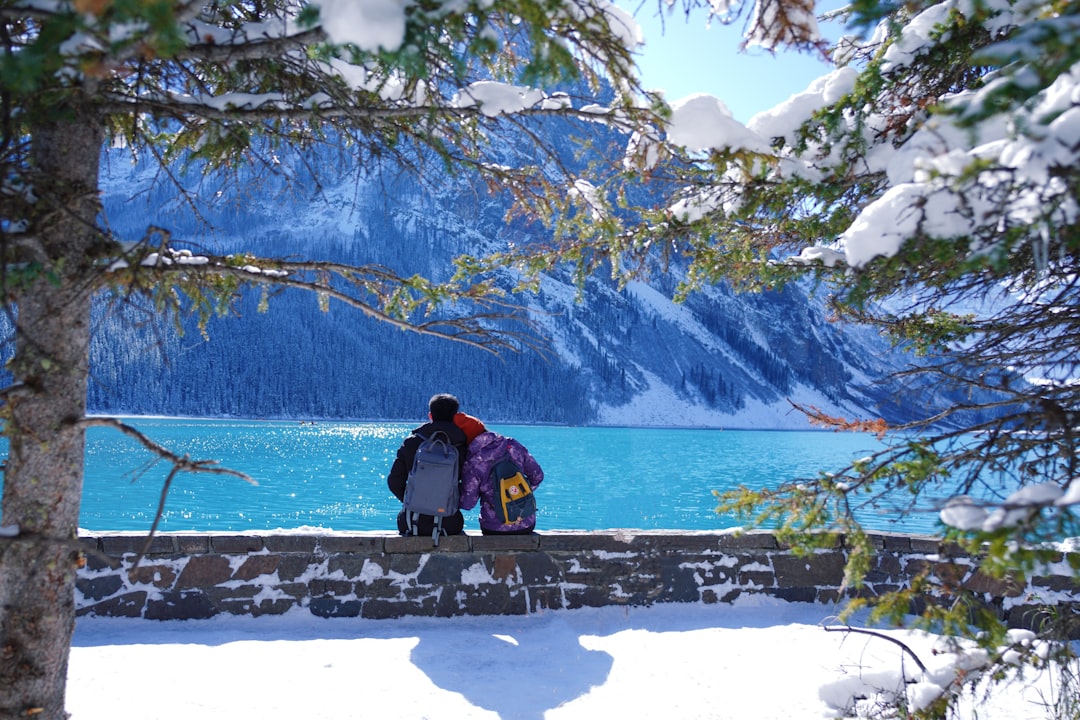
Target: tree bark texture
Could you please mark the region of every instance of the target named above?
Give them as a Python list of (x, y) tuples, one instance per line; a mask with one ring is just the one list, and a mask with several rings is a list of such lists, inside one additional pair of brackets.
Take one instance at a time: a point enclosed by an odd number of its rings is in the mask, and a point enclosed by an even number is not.
[(36, 247), (22, 265), (32, 269), (16, 280), (9, 272), (7, 302), (16, 309), (16, 350), (11, 366), (15, 384), (4, 408), (10, 450), (5, 469), (0, 523), (16, 536), (0, 538), (0, 718), (65, 718), (65, 690), (69, 650), (75, 619), (73, 592), (79, 553), (76, 541), (83, 479), (86, 404), (91, 301), (96, 271), (90, 256), (99, 236), (95, 226), (99, 206), (97, 189), (99, 160), (104, 135), (103, 126), (89, 101), (83, 100), (64, 107), (47, 109), (33, 126), (30, 175), (37, 200), (30, 226)]

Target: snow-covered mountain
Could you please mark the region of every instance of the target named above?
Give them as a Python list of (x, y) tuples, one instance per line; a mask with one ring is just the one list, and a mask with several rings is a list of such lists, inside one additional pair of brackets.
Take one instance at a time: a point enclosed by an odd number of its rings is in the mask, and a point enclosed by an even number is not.
[[(534, 309), (533, 318), (551, 339), (547, 356), (530, 350), (496, 356), (463, 345), (419, 336), (364, 318), (343, 305), (321, 313), (313, 296), (293, 290), (271, 299), (269, 313), (256, 312), (257, 297), (244, 297), (238, 304), (242, 317), (213, 319), (206, 340), (194, 328), (181, 336), (165, 321), (150, 322), (136, 305), (114, 304), (100, 307), (92, 353), (91, 411), (103, 413), (305, 418), (422, 419), (429, 395), (443, 391), (458, 394), (465, 410), (491, 421), (584, 424), (804, 428), (808, 422), (790, 407), (789, 398), (844, 416), (903, 418), (908, 414), (887, 388), (870, 382), (909, 359), (896, 355), (875, 332), (829, 324), (822, 302), (795, 288), (757, 295), (737, 295), (724, 287), (712, 287), (677, 305), (669, 299), (676, 278), (663, 275), (619, 289), (608, 278), (591, 277), (580, 298), (569, 276), (546, 275), (538, 293), (516, 298)], [(530, 240), (535, 229), (504, 222), (505, 201), (475, 191), (450, 176), (422, 187), (390, 172), (366, 176), (344, 171), (334, 183), (307, 178), (200, 188), (204, 196), (227, 194), (231, 201), (212, 209), (195, 195), (180, 203), (167, 185), (151, 183), (153, 168), (133, 165), (113, 153), (106, 164), (106, 216), (115, 234), (130, 239), (142, 237), (149, 223), (171, 228), (173, 241), (213, 250), (384, 264), (402, 272), (446, 276), (453, 256)]]

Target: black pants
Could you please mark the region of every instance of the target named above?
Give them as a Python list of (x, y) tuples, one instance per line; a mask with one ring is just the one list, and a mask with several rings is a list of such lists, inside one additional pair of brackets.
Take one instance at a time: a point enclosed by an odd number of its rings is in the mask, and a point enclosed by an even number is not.
[(481, 528), (482, 534), (485, 535), (525, 535), (534, 534), (535, 526), (515, 530), (503, 531)]
[[(460, 511), (442, 519), (442, 525), (443, 533), (447, 535), (459, 535), (464, 533), (464, 518)], [(434, 517), (429, 515), (420, 515), (417, 524), (417, 536), (431, 536), (434, 529)], [(408, 516), (403, 508), (397, 516), (398, 533), (404, 536), (411, 535)]]

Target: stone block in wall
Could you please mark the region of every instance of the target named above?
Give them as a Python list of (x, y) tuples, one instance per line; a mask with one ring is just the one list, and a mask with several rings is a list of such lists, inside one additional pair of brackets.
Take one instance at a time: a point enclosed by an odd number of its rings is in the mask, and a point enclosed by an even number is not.
[(327, 573), (331, 575), (341, 574), (344, 577), (353, 580), (361, 577), (364, 573), (368, 561), (368, 557), (359, 554), (349, 553), (340, 553), (329, 556), (327, 563)]
[(475, 588), (459, 587), (456, 592), (444, 592), (440, 602), (439, 615), (459, 614), (474, 615), (523, 615), (529, 612), (526, 594), (520, 587), (516, 590), (505, 584), (491, 584)]
[(426, 561), (426, 556), (418, 553), (394, 553), (389, 555), (390, 563), (387, 571), (397, 575), (409, 577), (416, 574), (419, 570), (422, 563)]
[(401, 593), (402, 585), (401, 580), (391, 577), (372, 578), (357, 581), (355, 585), (355, 594), (360, 597), (367, 599), (375, 598), (388, 599), (393, 599), (399, 597)]
[[(364, 556), (361, 568), (361, 573), (357, 578), (365, 582), (374, 578), (385, 577), (390, 572), (392, 565), (392, 556), (385, 554)], [(415, 556), (411, 556), (409, 559), (415, 562)]]
[(884, 595), (888, 593), (897, 592), (908, 587), (893, 583), (867, 583), (858, 588), (849, 588), (848, 594), (852, 597), (871, 599)]
[(124, 584), (122, 578), (117, 575), (104, 575), (104, 576), (92, 578), (80, 578), (76, 580), (76, 590), (86, 598), (97, 601), (114, 594), (122, 588)]
[(175, 587), (178, 590), (210, 587), (231, 580), (232, 570), (228, 559), (219, 555), (202, 555), (191, 557), (181, 572)]
[(718, 539), (718, 547), (722, 550), (773, 550), (779, 547), (775, 537), (772, 533), (756, 532), (743, 532), (723, 534)]
[(309, 611), (316, 616), (326, 618), (349, 617), (357, 617), (361, 615), (364, 604), (356, 599), (340, 599), (332, 597), (313, 597), (308, 606)]
[(619, 598), (619, 604), (650, 605), (657, 601), (664, 592), (664, 576), (661, 559), (651, 557), (642, 557), (636, 562), (620, 563), (612, 567), (610, 572), (606, 570), (599, 576), (600, 583), (608, 588), (611, 596)]
[(1025, 584), (1015, 577), (995, 578), (979, 570), (977, 570), (963, 582), (963, 588), (971, 592), (984, 594), (994, 598), (1018, 597), (1025, 592)]
[(561, 583), (564, 579), (561, 567), (548, 553), (536, 552), (516, 554), (516, 562), (523, 583), (529, 587), (543, 586)]
[(602, 532), (578, 534), (541, 534), (539, 540), (539, 549), (544, 552), (557, 553), (563, 553), (567, 552), (579, 554), (592, 553), (626, 554), (636, 552), (632, 546), (637, 540), (638, 535), (628, 531), (621, 532)]
[(740, 562), (735, 567), (735, 583), (743, 587), (758, 587), (762, 588), (774, 586), (776, 581), (774, 572), (771, 568), (771, 562), (767, 565), (757, 562)]
[(645, 532), (634, 534), (629, 531), (614, 535), (613, 538), (621, 544), (607, 548), (617, 552), (628, 551), (644, 555), (652, 555), (676, 552), (684, 555), (721, 554), (723, 542), (729, 535), (721, 533), (691, 533), (676, 535), (665, 533)]
[[(389, 602), (399, 605), (406, 615), (417, 615), (431, 617), (439, 615), (441, 597), (446, 592), (453, 592), (446, 588), (425, 586), (423, 587), (407, 586), (399, 589), (399, 593), (396, 597), (389, 599)], [(365, 599), (365, 608), (368, 602), (387, 602), (385, 598)], [(366, 610), (363, 617), (368, 617)]]
[(969, 565), (955, 562), (945, 561), (931, 563), (932, 571), (932, 575), (943, 585), (951, 587), (960, 587), (964, 582), (971, 569)]
[(798, 588), (829, 586), (839, 586), (844, 578), (846, 560), (842, 553), (836, 552), (819, 552), (806, 556), (798, 556), (794, 554), (780, 553), (774, 555), (772, 560), (777, 587)]
[(909, 557), (902, 560), (902, 575), (909, 580), (932, 572), (934, 564), (929, 559), (917, 557)]
[(562, 567), (562, 575), (568, 583), (584, 585), (598, 585), (609, 586), (612, 579), (625, 576), (635, 571), (639, 560), (637, 555), (629, 552), (615, 553), (593, 551), (576, 554), (561, 553), (555, 557)]
[[(419, 615), (424, 616), (434, 616), (434, 603), (425, 613), (422, 609), (396, 599), (391, 599), (379, 597), (373, 598), (364, 597), (359, 603), (358, 614), (365, 619), (396, 619), (404, 617)], [(321, 609), (311, 607), (312, 613), (323, 617), (331, 617), (333, 616), (320, 614)], [(311, 605), (315, 605), (315, 599), (312, 599)]]
[(1055, 593), (1062, 592), (1080, 596), (1080, 582), (1076, 577), (1066, 576), (1035, 576), (1031, 578), (1031, 584), (1033, 588), (1045, 589)]
[(837, 588), (823, 588), (818, 590), (815, 596), (815, 602), (823, 604), (827, 604), (834, 605), (844, 600), (847, 594)]
[[(106, 535), (100, 537), (100, 544), (102, 552), (112, 557), (120, 557), (127, 554), (141, 554), (147, 546), (148, 535), (126, 534), (123, 535)], [(176, 549), (173, 535), (155, 535), (149, 542), (149, 548), (147, 552), (151, 554), (174, 554)]]
[(195, 554), (206, 554), (210, 552), (210, 536), (205, 534), (195, 534), (189, 535), (185, 534), (175, 536), (177, 549), (180, 554), (194, 555)]
[(954, 542), (938, 542), (935, 546), (935, 550), (930, 554), (935, 554), (945, 558), (966, 558), (970, 555), (962, 546)]
[(299, 604), (309, 596), (308, 587), (307, 583), (290, 582), (279, 584), (274, 587), (275, 594), (285, 595), (295, 601)]
[(318, 543), (318, 538), (312, 535), (288, 534), (272, 534), (264, 537), (263, 546), (268, 552), (294, 554), (294, 553), (311, 554), (315, 553)]
[(265, 615), (282, 615), (299, 606), (299, 601), (287, 598), (265, 598), (251, 605), (249, 612), (253, 617), (257, 617)]
[(228, 554), (244, 554), (261, 551), (264, 547), (262, 535), (211, 535), (210, 540), (210, 547), (213, 552)]
[(350, 596), (355, 595), (355, 586), (351, 581), (343, 580), (319, 578), (314, 578), (308, 584), (309, 592), (312, 597), (321, 596), (333, 596), (337, 597)]
[(233, 575), (232, 579), (244, 581), (249, 581), (260, 576), (271, 575), (276, 572), (281, 559), (281, 555), (271, 554), (255, 555), (247, 557)]
[(76, 612), (77, 616), (124, 617), (133, 618), (142, 617), (148, 593), (144, 591), (135, 591), (89, 605), (78, 607)]
[(246, 585), (233, 588), (211, 588), (206, 591), (206, 595), (216, 610), (234, 615), (248, 615), (257, 616), (267, 614), (280, 614), (299, 605), (299, 600), (290, 597), (270, 599), (266, 598), (254, 599), (265, 589), (260, 585)]
[(1072, 641), (1080, 640), (1080, 603), (1059, 603), (1051, 606), (1043, 605), (1020, 605), (1009, 608), (1005, 620), (1009, 628), (1019, 628), (1048, 633), (1055, 638), (1066, 638)]
[(736, 588), (727, 588), (722, 591), (718, 588), (703, 588), (701, 592), (701, 601), (705, 604), (732, 603), (743, 593), (743, 590)]
[[(816, 549), (823, 550), (839, 550), (845, 547), (846, 541), (846, 537), (843, 533), (822, 531), (809, 533), (809, 535), (815, 536), (813, 541), (818, 544)], [(778, 549), (785, 551), (793, 550), (797, 544), (795, 543), (782, 542), (777, 540)]]
[(565, 608), (564, 595), (562, 586), (549, 586), (547, 587), (533, 587), (529, 588), (528, 598), (529, 612), (535, 612), (545, 610), (560, 610)]
[(435, 546), (430, 536), (394, 536), (386, 537), (383, 541), (384, 552), (399, 554), (412, 553), (440, 553), (467, 552), (471, 551), (471, 544), (469, 535), (456, 535), (439, 538), (439, 546)]
[(521, 580), (521, 572), (518, 563), (518, 555), (510, 553), (498, 553), (490, 557), (490, 565), (488, 569), (493, 580), (502, 584), (518, 584)]
[(205, 619), (217, 615), (219, 612), (204, 592), (198, 591), (173, 591), (162, 594), (159, 598), (151, 599), (146, 602), (144, 617), (148, 619), (164, 620)]
[(253, 604), (253, 598), (264, 589), (260, 586), (248, 585), (242, 585), (234, 587), (214, 587), (205, 589), (204, 593), (215, 609), (233, 614), (247, 614)]
[(659, 584), (660, 591), (654, 599), (660, 602), (695, 602), (700, 600), (702, 591), (712, 586), (727, 584), (731, 579), (729, 568), (718, 568), (715, 564), (695, 563), (688, 563), (677, 557), (667, 557), (660, 562), (661, 574)]
[(416, 584), (423, 586), (440, 586), (461, 584), (464, 574), (477, 566), (483, 566), (480, 556), (475, 554), (457, 553), (450, 554), (440, 553), (431, 553), (418, 571), (416, 577)]
[[(910, 538), (910, 547), (912, 552), (931, 555), (936, 554), (941, 550), (941, 539), (927, 536), (914, 536)], [(954, 551), (956, 546), (953, 546)]]
[(788, 602), (815, 603), (817, 600), (817, 590), (812, 587), (776, 587), (763, 590), (764, 594), (769, 595)]
[(871, 561), (871, 566), (864, 578), (866, 582), (889, 582), (894, 580), (903, 576), (904, 569), (899, 556), (890, 552), (888, 553), (878, 553)]
[[(372, 598), (364, 597), (360, 605), (360, 616), (367, 620), (394, 620), (398, 617), (405, 617), (422, 614), (408, 607), (408, 603), (388, 598), (378, 597)], [(321, 614), (312, 608), (311, 612), (317, 615)], [(324, 617), (328, 615), (319, 615)]]
[(910, 535), (888, 535), (878, 536), (881, 540), (880, 548), (889, 552), (908, 553), (912, 551), (912, 539)]
[(85, 569), (89, 572), (96, 572), (108, 569), (114, 570), (118, 567), (119, 562), (116, 558), (107, 556), (99, 550), (84, 553), (85, 563)]
[(539, 549), (540, 543), (540, 536), (535, 533), (524, 535), (483, 535), (471, 537), (471, 547), (473, 551), (479, 553), (525, 551), (534, 551)]
[(308, 572), (309, 568), (316, 562), (314, 556), (303, 554), (287, 554), (279, 556), (277, 571), (279, 580), (283, 582), (287, 582), (295, 580)]
[[(386, 537), (366, 535), (362, 536), (336, 535), (326, 535), (318, 538), (318, 551), (326, 554), (345, 553), (358, 553), (367, 555), (383, 553), (385, 548)], [(429, 548), (431, 543), (431, 537), (427, 538)]]
[[(866, 541), (870, 544), (868, 545), (876, 551), (884, 550), (887, 537), (877, 533), (866, 533)], [(849, 540), (849, 536), (845, 535), (844, 542), (844, 548), (849, 548), (853, 545)]]
[(158, 588), (168, 589), (172, 587), (177, 578), (176, 569), (170, 564), (157, 563), (146, 565), (141, 564), (128, 570), (127, 574), (128, 582), (134, 585), (139, 584), (152, 585)]
[(631, 605), (629, 599), (620, 595), (613, 595), (608, 588), (591, 585), (570, 585), (563, 588), (564, 605), (566, 609), (578, 609), (584, 607), (598, 607), (626, 605)]

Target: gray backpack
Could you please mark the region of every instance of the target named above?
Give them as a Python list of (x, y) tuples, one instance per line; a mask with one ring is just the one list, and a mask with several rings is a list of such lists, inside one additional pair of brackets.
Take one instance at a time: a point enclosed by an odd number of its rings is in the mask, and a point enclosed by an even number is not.
[(403, 505), (407, 515), (410, 534), (417, 535), (417, 525), (420, 515), (429, 515), (434, 517), (433, 541), (438, 546), (440, 535), (444, 534), (442, 527), (442, 518), (456, 514), (459, 508), (459, 457), (458, 450), (444, 431), (436, 431), (429, 437), (423, 438), (416, 451), (413, 466), (408, 475), (403, 500)]

